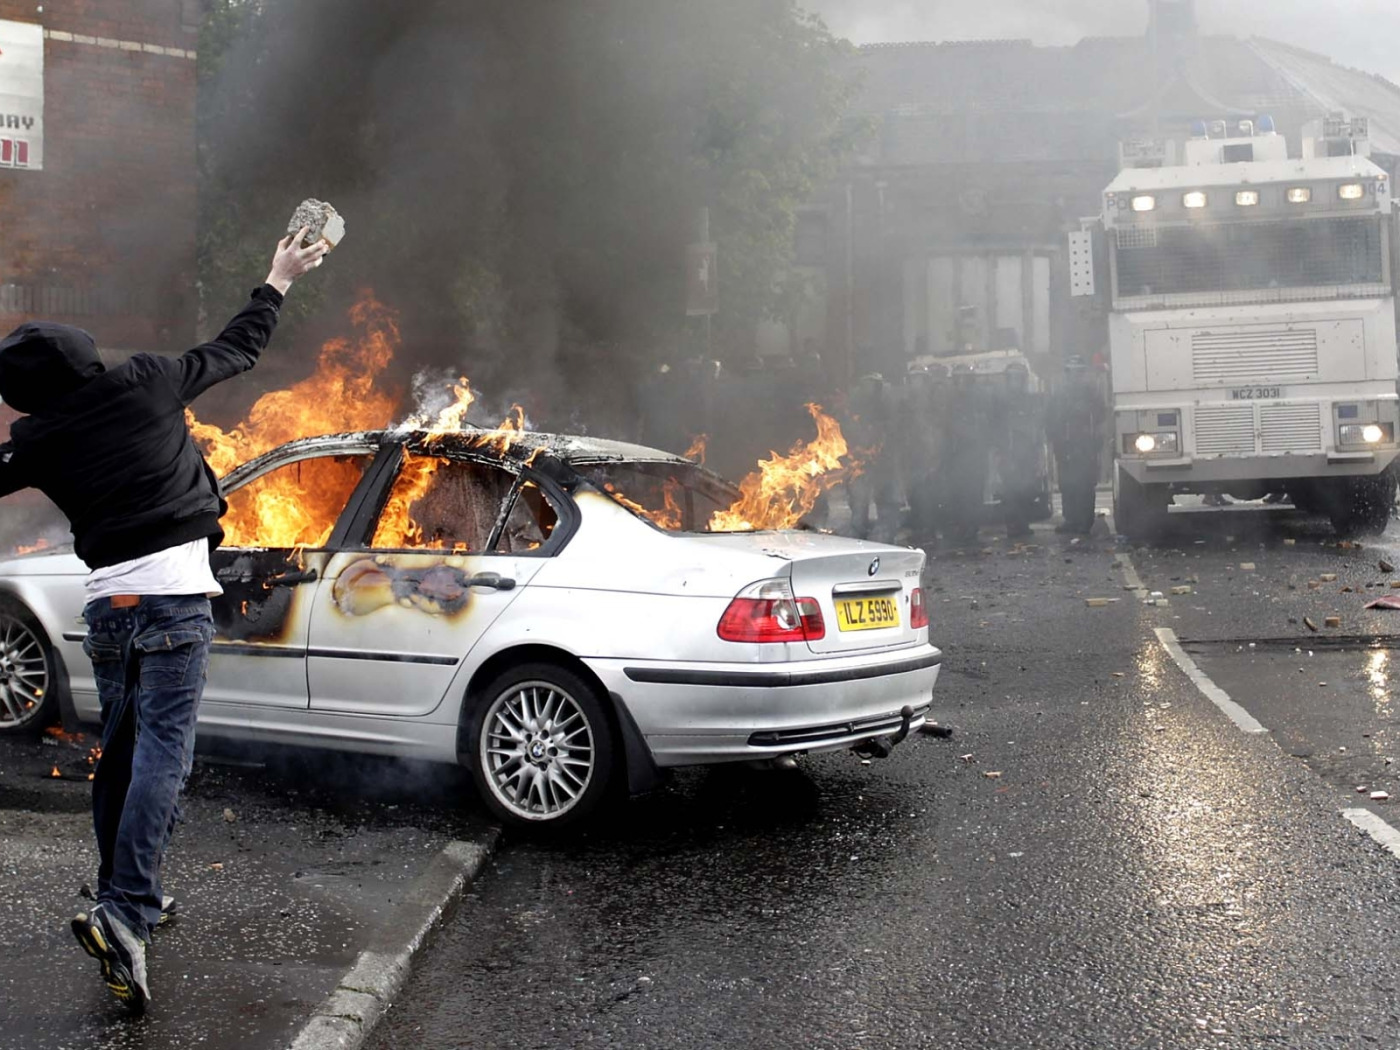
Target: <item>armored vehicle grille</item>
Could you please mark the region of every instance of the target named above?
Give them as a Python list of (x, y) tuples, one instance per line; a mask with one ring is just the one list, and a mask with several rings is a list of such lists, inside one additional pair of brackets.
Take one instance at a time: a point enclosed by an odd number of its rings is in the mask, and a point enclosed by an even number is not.
[(1196, 436), (1196, 453), (1202, 455), (1249, 454), (1255, 451), (1254, 409), (1252, 403), (1243, 405), (1201, 406), (1195, 410)]
[(1262, 451), (1266, 453), (1303, 453), (1320, 452), (1322, 448), (1322, 427), (1320, 406), (1316, 404), (1297, 405), (1261, 405), (1259, 409)]
[(1316, 330), (1308, 329), (1258, 330), (1228, 330), (1221, 332), (1197, 332), (1192, 335), (1193, 370), (1195, 381), (1203, 385), (1228, 384), (1269, 384), (1315, 378), (1319, 368), (1318, 337)]

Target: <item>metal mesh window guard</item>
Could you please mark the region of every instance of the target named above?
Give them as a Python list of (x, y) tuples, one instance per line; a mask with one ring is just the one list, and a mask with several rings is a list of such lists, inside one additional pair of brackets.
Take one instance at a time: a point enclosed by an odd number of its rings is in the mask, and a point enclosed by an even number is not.
[(1331, 288), (1350, 285), (1377, 285), (1385, 280), (1382, 229), (1379, 217), (1365, 217), (1268, 223), (1230, 224), (1156, 228), (1155, 243), (1134, 230), (1121, 230), (1117, 245), (1118, 293), (1120, 298), (1291, 288)]

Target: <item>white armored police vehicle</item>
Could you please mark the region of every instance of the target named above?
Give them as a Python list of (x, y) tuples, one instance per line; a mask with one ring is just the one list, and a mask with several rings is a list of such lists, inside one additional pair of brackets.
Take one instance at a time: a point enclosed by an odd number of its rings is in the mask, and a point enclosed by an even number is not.
[(1239, 500), (1287, 493), (1301, 509), (1327, 514), (1342, 534), (1383, 531), (1394, 505), (1400, 420), (1391, 190), (1386, 172), (1370, 160), (1366, 122), (1334, 117), (1307, 129), (1300, 158), (1292, 156), (1271, 121), (1198, 124), (1178, 156), (1173, 143), (1124, 146), (1124, 169), (1103, 194), (1103, 215), (1071, 240), (1073, 294), (1099, 296), (1108, 307), (1116, 444), (1115, 517), (1121, 534), (1148, 540), (1158, 533), (1176, 493), (1227, 494)]

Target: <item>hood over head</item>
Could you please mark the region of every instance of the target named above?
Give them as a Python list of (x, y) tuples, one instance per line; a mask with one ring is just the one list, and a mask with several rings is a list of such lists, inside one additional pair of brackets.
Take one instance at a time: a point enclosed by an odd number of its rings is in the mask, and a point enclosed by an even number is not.
[(28, 414), (42, 412), (105, 371), (94, 339), (88, 332), (75, 327), (47, 322), (33, 322), (21, 325), (0, 343), (0, 400), (17, 411)]

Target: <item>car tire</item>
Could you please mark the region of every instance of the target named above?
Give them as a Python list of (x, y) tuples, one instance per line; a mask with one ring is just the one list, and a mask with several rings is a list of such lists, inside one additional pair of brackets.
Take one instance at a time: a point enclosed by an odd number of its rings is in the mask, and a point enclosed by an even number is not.
[(27, 607), (13, 598), (0, 597), (0, 736), (35, 735), (59, 719), (61, 678), (58, 658), (43, 628)]
[(505, 824), (518, 829), (552, 831), (575, 826), (586, 819), (606, 797), (614, 774), (617, 751), (605, 699), (578, 672), (554, 663), (527, 663), (505, 670), (478, 692), (468, 726), (468, 762), (479, 791), (488, 809)]

